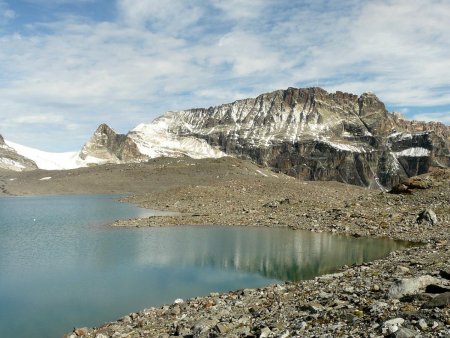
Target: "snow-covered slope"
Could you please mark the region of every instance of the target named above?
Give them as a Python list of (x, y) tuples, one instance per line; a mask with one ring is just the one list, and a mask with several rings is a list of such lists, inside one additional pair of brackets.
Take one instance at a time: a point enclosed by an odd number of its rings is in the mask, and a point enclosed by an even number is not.
[(227, 155), (220, 150), (209, 145), (205, 140), (192, 136), (181, 136), (171, 131), (169, 127), (173, 126), (174, 118), (169, 112), (164, 115), (155, 120), (150, 124), (140, 124), (130, 132), (127, 136), (133, 140), (137, 146), (140, 153), (150, 158), (163, 157), (161, 156), (172, 157), (186, 156), (197, 159), (204, 158), (219, 158)]
[(14, 149), (19, 154), (33, 161), (37, 164), (38, 168), (48, 170), (57, 170), (72, 169), (84, 166), (87, 164), (79, 158), (79, 152), (70, 152), (58, 153), (46, 152), (5, 140), (5, 143), (10, 147)]

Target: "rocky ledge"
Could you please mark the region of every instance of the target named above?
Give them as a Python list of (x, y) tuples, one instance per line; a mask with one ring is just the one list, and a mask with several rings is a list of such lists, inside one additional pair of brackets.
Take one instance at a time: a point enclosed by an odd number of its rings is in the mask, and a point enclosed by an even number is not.
[[(119, 319), (96, 328), (78, 328), (64, 337), (85, 337), (289, 337), (450, 337), (450, 170), (437, 170), (431, 173), (406, 181), (390, 193), (351, 188), (330, 182), (318, 190), (317, 182), (309, 183), (274, 178), (274, 191), (270, 186), (270, 182), (260, 183), (229, 182), (214, 186), (175, 188), (170, 191), (132, 198), (134, 202), (182, 212), (180, 216), (132, 220), (115, 225), (140, 226), (160, 226), (174, 224), (239, 224), (273, 226), (289, 226), (293, 228), (351, 234), (355, 236), (367, 235), (414, 240), (423, 244), (392, 253), (385, 259), (350, 267), (346, 266), (334, 274), (321, 276), (311, 280), (270, 286), (258, 289), (246, 289), (185, 300), (177, 299), (173, 304), (129, 314)], [(224, 201), (217, 210), (217, 198)]]

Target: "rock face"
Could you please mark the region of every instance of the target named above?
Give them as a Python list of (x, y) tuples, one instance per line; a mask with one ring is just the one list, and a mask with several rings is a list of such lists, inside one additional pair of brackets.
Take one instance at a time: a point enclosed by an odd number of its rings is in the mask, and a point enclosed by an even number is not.
[[(407, 122), (397, 114), (389, 113), (382, 102), (373, 93), (365, 93), (360, 96), (341, 92), (329, 93), (320, 88), (309, 88), (305, 89), (289, 88), (215, 107), (169, 112), (147, 125), (140, 125), (127, 135), (137, 144), (139, 151), (147, 157), (191, 155), (189, 149), (195, 150), (196, 157), (213, 157), (222, 156), (220, 152), (248, 159), (295, 177), (301, 177), (311, 180), (334, 180), (369, 187), (391, 187), (408, 177), (426, 173), (430, 166), (448, 167), (450, 163), (450, 127), (437, 123)], [(172, 144), (170, 151), (159, 151), (159, 147)], [(184, 151), (174, 152), (184, 142)], [(158, 142), (147, 142), (156, 138)]]
[(13, 149), (6, 144), (2, 136), (0, 134), (0, 169), (5, 169), (9, 170), (20, 171), (33, 170), (38, 168), (35, 162), (20, 155)]
[(74, 160), (75, 166), (110, 163), (142, 162), (155, 157), (168, 157), (217, 158), (229, 155), (251, 160), (280, 172), (299, 178), (310, 180), (334, 180), (361, 186), (377, 188), (390, 188), (402, 182), (407, 178), (428, 172), (430, 167), (450, 167), (450, 127), (440, 123), (407, 121), (397, 113), (389, 113), (382, 102), (372, 93), (365, 93), (360, 96), (341, 92), (329, 93), (320, 88), (287, 88), (255, 97), (204, 109), (200, 108), (166, 113), (149, 124), (140, 124), (126, 135), (118, 134), (105, 124), (100, 125), (94, 134)]
[(139, 152), (135, 143), (126, 135), (118, 134), (111, 128), (105, 124), (101, 124), (97, 129), (91, 138), (83, 147), (79, 155), (81, 159), (100, 164), (105, 163), (111, 163), (130, 162), (143, 160), (145, 157)]

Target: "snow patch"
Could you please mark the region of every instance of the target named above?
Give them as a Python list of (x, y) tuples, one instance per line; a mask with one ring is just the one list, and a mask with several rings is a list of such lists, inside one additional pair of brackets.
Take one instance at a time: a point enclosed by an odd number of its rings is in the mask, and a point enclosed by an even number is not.
[(256, 172), (257, 172), (263, 176), (266, 177), (268, 177), (268, 175), (259, 170), (256, 170)]
[(3, 157), (1, 158), (0, 159), (0, 168), (2, 167), (8, 169), (16, 171), (21, 171), (26, 168), (25, 166), (18, 162), (8, 158)]
[(333, 142), (324, 140), (320, 140), (320, 141), (329, 145), (336, 149), (343, 151), (351, 152), (356, 153), (364, 153), (367, 151), (362, 147), (358, 147), (347, 144)]
[(79, 157), (79, 152), (73, 152), (55, 153), (47, 152), (39, 150), (25, 146), (9, 141), (5, 140), (5, 143), (12, 148), (19, 154), (29, 159), (33, 160), (40, 169), (49, 170), (56, 170), (73, 169), (88, 165)]
[(140, 153), (151, 158), (166, 156), (167, 157), (173, 157), (188, 156), (195, 159), (208, 158), (218, 158), (226, 156), (225, 153), (209, 145), (206, 141), (195, 137), (178, 135), (170, 130), (171, 123), (175, 122), (171, 119), (173, 114), (166, 114), (149, 124), (140, 124), (127, 135), (136, 143)]
[(52, 179), (52, 177), (44, 177), (38, 180), (43, 181), (44, 181)]
[(425, 157), (430, 155), (431, 151), (425, 148), (421, 147), (411, 147), (413, 148), (408, 148), (399, 152), (394, 152), (394, 155), (397, 157)]

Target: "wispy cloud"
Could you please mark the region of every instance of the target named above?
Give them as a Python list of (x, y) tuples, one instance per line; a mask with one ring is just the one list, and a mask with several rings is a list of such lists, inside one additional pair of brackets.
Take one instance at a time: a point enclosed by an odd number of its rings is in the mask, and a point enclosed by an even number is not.
[[(78, 147), (82, 145), (64, 140), (86, 139), (99, 123), (105, 122), (124, 132), (141, 122), (149, 121), (165, 111), (218, 104), (289, 86), (310, 86), (318, 84), (329, 90), (343, 90), (359, 94), (365, 91), (373, 91), (391, 107), (417, 107), (450, 106), (450, 46), (447, 42), (450, 26), (443, 24), (450, 15), (450, 5), (447, 1), (435, 0), (360, 1), (345, 0), (338, 3), (322, 0), (294, 2), (285, 0), (214, 0), (207, 2), (180, 0), (165, 2), (153, 0), (116, 0), (107, 4), (114, 6), (115, 16), (107, 20), (96, 20), (65, 11), (54, 21), (32, 21), (14, 27), (15, 17), (22, 13), (13, 13), (5, 1), (0, 0), (0, 21), (9, 28), (7, 33), (0, 34), (0, 119), (4, 121), (12, 115), (21, 117), (0, 125), (0, 132), (22, 142), (24, 125), (35, 125), (41, 130), (46, 130), (51, 140), (62, 127), (54, 122), (70, 125), (60, 145), (68, 147)], [(437, 113), (442, 110), (416, 116), (449, 122), (446, 115)], [(34, 3), (70, 6), (68, 1), (26, 0)], [(51, 120), (29, 118), (43, 115), (55, 117)], [(90, 7), (91, 0), (77, 3)], [(26, 138), (32, 138), (33, 130), (28, 129)]]
[(0, 25), (7, 23), (9, 21), (15, 17), (16, 13), (11, 9), (10, 8), (5, 1), (0, 0)]
[(436, 112), (426, 113), (416, 114), (412, 115), (413, 118), (420, 121), (433, 121), (445, 123), (445, 124), (450, 125), (450, 111), (445, 111), (447, 112)]

